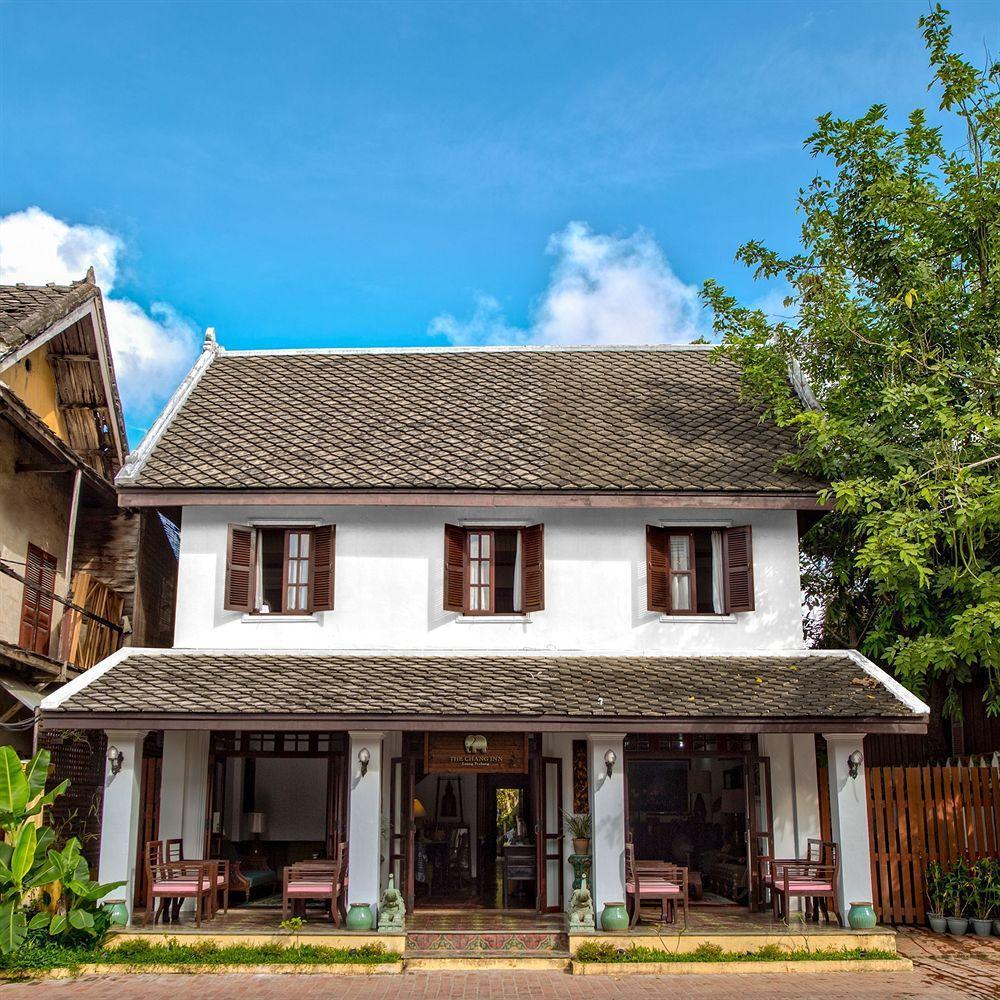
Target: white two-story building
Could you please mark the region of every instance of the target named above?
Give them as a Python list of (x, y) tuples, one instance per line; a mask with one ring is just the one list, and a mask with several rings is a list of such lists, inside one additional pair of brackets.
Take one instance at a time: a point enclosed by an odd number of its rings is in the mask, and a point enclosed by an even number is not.
[[(862, 744), (866, 732), (925, 732), (927, 708), (855, 650), (807, 650), (802, 636), (798, 538), (822, 513), (820, 485), (782, 463), (795, 443), (738, 396), (738, 371), (700, 347), (224, 351), (209, 334), (203, 354), (118, 478), (121, 504), (157, 508), (180, 520), (180, 556), (174, 649), (124, 649), (44, 701), (43, 726), (105, 730), (112, 752), (104, 791), (100, 879), (128, 879), (132, 904), (143, 839), (183, 837), (186, 857), (263, 855), (272, 869), (349, 844), (349, 901), (376, 904), (392, 870), (411, 910), (440, 905), (565, 909), (574, 875), (564, 813), (590, 813), (593, 830), (589, 854), (596, 909), (625, 898), (624, 850), (688, 867), (692, 898), (752, 906), (760, 854), (800, 858), (821, 829), (817, 753), (826, 754), (832, 839), (839, 844), (841, 902), (872, 899)], [(518, 851), (534, 863), (508, 881), (503, 858)]]

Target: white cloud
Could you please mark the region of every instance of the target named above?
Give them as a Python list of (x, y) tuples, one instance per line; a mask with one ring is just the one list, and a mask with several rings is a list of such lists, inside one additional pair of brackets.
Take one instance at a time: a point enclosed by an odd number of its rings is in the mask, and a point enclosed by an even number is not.
[(557, 258), (547, 287), (533, 309), (528, 329), (509, 325), (496, 298), (479, 295), (473, 315), (464, 321), (446, 313), (432, 319), (428, 331), (457, 344), (626, 344), (687, 343), (706, 333), (708, 328), (695, 286), (683, 283), (673, 271), (656, 241), (642, 229), (628, 237), (593, 233), (584, 222), (572, 222), (550, 238), (546, 252)]
[(131, 300), (112, 295), (127, 247), (121, 237), (100, 227), (68, 224), (37, 207), (0, 217), (0, 283), (65, 284), (80, 279), (91, 265), (104, 295), (105, 312), (120, 391), (129, 421), (145, 422), (152, 417), (179, 382), (199, 348), (196, 326), (165, 303), (153, 303), (148, 311)]

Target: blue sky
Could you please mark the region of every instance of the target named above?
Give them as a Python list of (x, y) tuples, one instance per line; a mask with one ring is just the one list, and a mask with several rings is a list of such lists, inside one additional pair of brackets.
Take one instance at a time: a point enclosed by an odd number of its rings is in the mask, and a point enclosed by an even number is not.
[[(796, 243), (795, 193), (817, 169), (801, 147), (818, 113), (855, 116), (879, 100), (901, 118), (915, 106), (937, 108), (916, 23), (925, 2), (894, 3), (205, 4), (8, 2), (2, 5), (0, 216), (41, 208), (0, 243), (0, 265), (17, 280), (46, 264), (45, 238), (61, 240), (60, 259), (78, 265), (81, 253), (105, 253), (123, 330), (131, 320), (122, 357), (132, 438), (150, 421), (209, 324), (227, 347), (403, 345), (513, 340), (616, 339), (624, 323), (634, 339), (686, 339), (703, 326), (692, 290), (712, 276), (749, 301), (767, 295), (732, 259), (741, 241), (757, 237), (786, 250)], [(986, 3), (952, 2), (957, 45), (979, 61), (1000, 35), (1000, 6)], [(161, 365), (140, 342), (145, 335), (171, 362)], [(49, 216), (70, 228), (53, 231)]]

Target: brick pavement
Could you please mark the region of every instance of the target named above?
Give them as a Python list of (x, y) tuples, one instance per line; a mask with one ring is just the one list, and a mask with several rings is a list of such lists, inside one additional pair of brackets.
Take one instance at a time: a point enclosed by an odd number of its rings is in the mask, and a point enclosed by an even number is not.
[(411, 972), (399, 976), (357, 977), (315, 976), (101, 976), (69, 982), (31, 983), (0, 986), (0, 1000), (130, 1000), (137, 997), (146, 1000), (276, 1000), (292, 997), (298, 1000), (506, 1000), (546, 997), (555, 1000), (641, 1000), (681, 995), (686, 1000), (729, 998), (738, 993), (740, 1000), (797, 1000), (808, 995), (834, 1000), (1000, 1000), (1000, 938), (988, 943), (972, 939), (936, 938), (925, 932), (902, 932), (899, 951), (915, 961), (913, 973), (761, 974), (751, 976), (575, 977), (563, 973), (496, 970), (480, 972)]

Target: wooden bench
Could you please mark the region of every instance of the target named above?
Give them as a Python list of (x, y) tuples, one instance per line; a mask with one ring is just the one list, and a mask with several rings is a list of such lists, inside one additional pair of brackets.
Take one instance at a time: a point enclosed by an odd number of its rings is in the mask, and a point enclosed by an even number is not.
[(661, 916), (664, 921), (676, 921), (676, 904), (682, 905), (685, 927), (688, 921), (689, 875), (687, 868), (658, 861), (635, 861), (634, 845), (628, 843), (625, 850), (625, 878), (626, 899), (633, 898), (633, 909), (630, 922), (633, 927), (639, 922), (642, 899), (656, 899), (660, 901)]
[(330, 917), (335, 926), (340, 926), (339, 898), (341, 882), (340, 873), (340, 865), (337, 861), (325, 860), (313, 860), (295, 863), (284, 868), (283, 877), (282, 911), (283, 919), (287, 919), (291, 908), (298, 902), (304, 903), (309, 899), (320, 899), (329, 900)]

